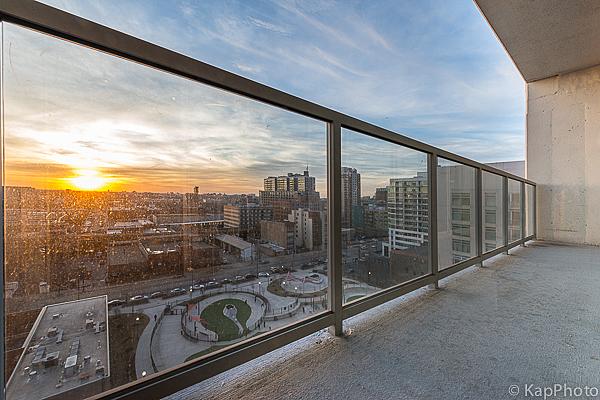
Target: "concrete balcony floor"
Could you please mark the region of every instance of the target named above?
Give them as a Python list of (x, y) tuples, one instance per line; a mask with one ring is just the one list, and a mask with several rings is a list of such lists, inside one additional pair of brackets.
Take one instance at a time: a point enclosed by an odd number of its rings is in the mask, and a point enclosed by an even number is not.
[(600, 248), (559, 244), (538, 241), (523, 248), (514, 248), (509, 256), (499, 256), (487, 261), (484, 268), (473, 267), (443, 281), (440, 290), (422, 289), (346, 321), (347, 337), (334, 338), (326, 332), (320, 332), (171, 396), (175, 399), (433, 399), (447, 398), (480, 399), (514, 398), (508, 394), (509, 385), (519, 385), (521, 394), (516, 398), (524, 398), (524, 385), (550, 386), (556, 383), (572, 386), (600, 386)]

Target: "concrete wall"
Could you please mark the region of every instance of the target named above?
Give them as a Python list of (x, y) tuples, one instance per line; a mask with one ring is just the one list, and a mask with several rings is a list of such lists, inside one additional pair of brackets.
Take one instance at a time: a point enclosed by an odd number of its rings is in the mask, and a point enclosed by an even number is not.
[(600, 66), (546, 79), (528, 84), (527, 139), (527, 177), (538, 183), (537, 208), (538, 213), (537, 232), (539, 238), (578, 243), (586, 243), (600, 245)]

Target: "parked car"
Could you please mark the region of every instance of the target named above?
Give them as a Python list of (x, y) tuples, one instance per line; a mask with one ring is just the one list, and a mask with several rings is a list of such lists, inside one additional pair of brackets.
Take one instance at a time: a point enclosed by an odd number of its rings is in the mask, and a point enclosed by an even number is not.
[(258, 276), (259, 278), (264, 277), (268, 277), (271, 275), (267, 272), (259, 272)]
[(148, 302), (148, 296), (141, 295), (137, 295), (130, 298), (128, 304), (130, 305), (134, 305), (146, 303)]
[(205, 289), (205, 285), (203, 284), (197, 284), (199, 283), (192, 285), (192, 289), (195, 291), (196, 290), (203, 290)]
[(178, 295), (185, 294), (187, 291), (185, 289), (181, 288), (175, 288), (171, 290), (170, 289), (170, 293), (174, 295)]
[(210, 281), (206, 283), (205, 287), (208, 289), (216, 288), (222, 286), (222, 284), (218, 282), (214, 281)]
[(246, 280), (243, 276), (238, 276), (240, 275), (234, 277), (233, 282), (237, 283), (242, 282)]
[(115, 300), (108, 301), (108, 303), (107, 304), (109, 309), (120, 306), (124, 305), (126, 302), (125, 300), (117, 299), (113, 299)]
[(271, 273), (276, 274), (276, 273), (280, 273), (281, 272), (279, 267), (273, 266), (274, 267), (270, 267), (270, 269)]
[(221, 284), (227, 284), (231, 283), (231, 280), (227, 278), (225, 278), (221, 280)]
[(245, 275), (245, 279), (250, 280), (255, 279), (258, 277), (254, 274), (252, 274), (250, 273)]
[(162, 297), (164, 293), (161, 291), (157, 291), (159, 292), (154, 292), (148, 296), (150, 297), (148, 298), (155, 299), (153, 298), (158, 298)]

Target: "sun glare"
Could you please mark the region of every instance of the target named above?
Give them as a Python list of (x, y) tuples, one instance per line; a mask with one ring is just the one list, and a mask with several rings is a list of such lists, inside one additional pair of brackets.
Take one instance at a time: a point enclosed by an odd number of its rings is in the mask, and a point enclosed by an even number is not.
[(100, 175), (97, 171), (93, 170), (80, 170), (76, 171), (77, 176), (70, 178), (71, 184), (77, 189), (90, 191), (95, 190), (99, 190), (106, 186), (109, 182), (109, 179)]

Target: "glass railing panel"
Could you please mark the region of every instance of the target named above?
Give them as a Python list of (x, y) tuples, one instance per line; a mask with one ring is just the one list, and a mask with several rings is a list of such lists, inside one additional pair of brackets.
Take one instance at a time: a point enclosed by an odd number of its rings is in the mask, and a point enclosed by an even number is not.
[(475, 186), (476, 172), (475, 168), (438, 157), (437, 176), (437, 201), (438, 251), (439, 269), (443, 269), (465, 260), (469, 259), (477, 255), (476, 224), (476, 199)]
[(3, 169), (5, 180), (4, 255), (7, 399), (84, 398), (183, 363), (264, 333), (288, 326), (327, 309), (328, 278), (326, 264), (327, 124), (24, 28), (4, 23), (2, 64), (4, 120)]
[(429, 189), (427, 165), (427, 154), (347, 129), (342, 129), (342, 205), (343, 301), (348, 302), (373, 294), (382, 289), (397, 285), (430, 273), (429, 252)]
[(508, 238), (509, 243), (518, 240), (522, 238), (521, 204), (522, 199), (521, 188), (521, 182), (508, 178), (508, 230), (509, 234)]
[(504, 245), (504, 218), (505, 208), (503, 202), (504, 195), (503, 190), (503, 177), (486, 171), (482, 171), (482, 213), (481, 217), (482, 225), (482, 254), (491, 251)]

